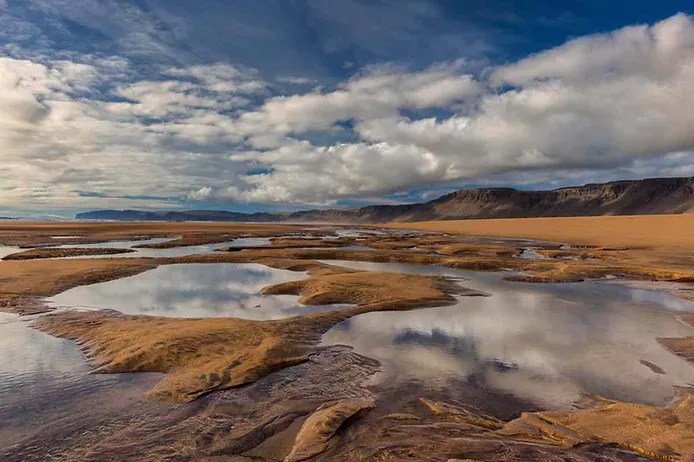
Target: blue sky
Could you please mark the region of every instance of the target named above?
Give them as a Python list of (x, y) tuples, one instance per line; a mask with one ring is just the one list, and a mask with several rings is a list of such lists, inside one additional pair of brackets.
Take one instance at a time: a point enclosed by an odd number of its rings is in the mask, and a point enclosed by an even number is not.
[(0, 215), (67, 215), (96, 208), (278, 210), (426, 200), (461, 187), (506, 186), (534, 189), (629, 178), (694, 175), (694, 98), (687, 89), (694, 88), (694, 27), (692, 2), (348, 0), (197, 0), (0, 0)]

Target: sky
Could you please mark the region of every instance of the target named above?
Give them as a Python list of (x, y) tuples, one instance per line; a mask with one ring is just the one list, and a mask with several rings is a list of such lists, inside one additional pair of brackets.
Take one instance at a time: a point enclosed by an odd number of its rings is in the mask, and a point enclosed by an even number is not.
[(496, 186), (543, 189), (614, 180), (664, 176), (694, 176), (694, 5), (691, 1), (401, 0), (0, 0), (0, 216), (71, 216), (80, 211), (100, 209), (220, 209), (246, 212), (403, 203), (428, 200), (459, 188)]

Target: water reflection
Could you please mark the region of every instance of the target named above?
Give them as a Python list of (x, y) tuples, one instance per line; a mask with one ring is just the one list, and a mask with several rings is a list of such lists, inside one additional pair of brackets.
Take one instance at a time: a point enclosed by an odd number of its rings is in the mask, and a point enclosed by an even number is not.
[(335, 234), (339, 237), (354, 237), (375, 236), (379, 236), (389, 234), (387, 231), (378, 229), (352, 228), (343, 228), (335, 230)]
[(83, 244), (68, 244), (57, 246), (59, 248), (130, 248), (139, 245), (149, 245), (162, 243), (175, 240), (171, 238), (150, 238), (152, 239), (130, 240), (120, 240)]
[(18, 247), (10, 246), (0, 246), (0, 259), (1, 259), (11, 254), (21, 251), (22, 250)]
[(232, 241), (212, 244), (157, 249), (147, 248), (142, 248), (137, 246), (146, 245), (157, 244), (174, 240), (170, 238), (152, 238), (154, 239), (140, 240), (113, 241), (91, 244), (75, 244), (59, 246), (61, 248), (131, 248), (137, 252), (111, 255), (106, 256), (100, 255), (72, 257), (66, 257), (71, 259), (80, 258), (123, 258), (144, 257), (159, 258), (181, 257), (191, 255), (214, 253), (221, 248), (243, 246), (262, 246), (271, 244), (268, 238), (240, 238)]
[(270, 239), (268, 238), (238, 238), (226, 244), (226, 246), (237, 247), (242, 247), (249, 246), (247, 247), (258, 246), (266, 246), (271, 244)]
[(43, 426), (69, 424), (78, 414), (93, 417), (97, 421), (120, 405), (127, 406), (132, 404), (134, 399), (139, 399), (159, 376), (152, 374), (89, 375), (90, 368), (81, 352), (73, 341), (56, 338), (30, 328), (27, 319), (7, 313), (0, 313), (0, 392), (0, 460), (4, 451), (23, 437), (33, 434)]
[[(600, 283), (528, 285), (503, 281), (498, 274), (484, 274), (413, 265), (337, 262), (342, 265), (355, 268), (445, 275), (469, 278), (465, 286), (491, 293), (492, 297), (462, 297), (455, 306), (393, 313), (370, 313), (356, 317), (332, 329), (322, 338), (325, 345), (338, 343), (354, 346), (358, 352), (381, 360), (384, 365), (383, 380), (391, 380), (452, 375), (468, 377), (491, 388), (504, 390), (529, 399), (546, 408), (569, 407), (582, 390), (617, 399), (664, 405), (674, 395), (673, 387), (694, 384), (694, 367), (683, 359), (667, 351), (656, 341), (657, 337), (678, 337), (692, 335), (692, 330), (677, 320), (675, 314), (661, 308), (694, 311), (694, 303), (678, 299), (666, 293)], [(641, 360), (652, 363), (665, 371), (662, 375), (645, 366)]]
[(118, 376), (88, 376), (89, 367), (85, 362), (82, 354), (72, 341), (58, 339), (28, 327), (27, 322), (15, 314), (0, 313), (0, 400), (0, 426), (9, 425), (8, 420), (14, 419), (21, 421), (23, 415), (28, 415), (44, 406), (50, 406), (67, 395), (92, 391), (112, 385), (118, 381)]
[(306, 275), (301, 273), (275, 269), (256, 264), (188, 264), (163, 266), (138, 275), (109, 282), (74, 288), (49, 299), (50, 305), (96, 309), (115, 309), (125, 313), (177, 317), (235, 317), (260, 320), (281, 318), (311, 312), (338, 308), (338, 306), (308, 306), (298, 303), (298, 297), (285, 295), (260, 295), (262, 288), (269, 285), (303, 279)]
[(546, 260), (551, 258), (537, 252), (538, 248), (534, 247), (529, 247), (527, 248), (523, 248), (518, 258), (524, 259), (533, 260)]
[[(88, 368), (80, 351), (75, 348), (74, 342), (58, 339), (38, 331), (29, 328), (26, 321), (16, 315), (0, 313), (0, 349), (3, 353), (0, 357), (0, 401), (3, 405), (21, 400), (24, 394), (31, 393), (32, 387), (38, 387), (47, 377), (58, 376), (64, 378), (64, 384), (69, 387), (73, 384), (79, 384), (81, 378), (87, 372)], [(0, 423), (3, 419), (3, 408), (0, 408)]]

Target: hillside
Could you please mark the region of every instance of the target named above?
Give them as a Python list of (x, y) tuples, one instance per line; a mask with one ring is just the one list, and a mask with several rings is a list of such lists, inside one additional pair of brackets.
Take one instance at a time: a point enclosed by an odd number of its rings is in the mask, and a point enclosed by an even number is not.
[(201, 211), (155, 212), (104, 210), (78, 214), (76, 219), (146, 221), (229, 221), (268, 222), (272, 221), (376, 223), (463, 219), (625, 215), (679, 214), (694, 213), (694, 178), (660, 178), (595, 184), (544, 191), (525, 191), (509, 188), (462, 189), (429, 202), (403, 205), (379, 205), (348, 209), (319, 209), (283, 214), (260, 213), (248, 214), (220, 211)]

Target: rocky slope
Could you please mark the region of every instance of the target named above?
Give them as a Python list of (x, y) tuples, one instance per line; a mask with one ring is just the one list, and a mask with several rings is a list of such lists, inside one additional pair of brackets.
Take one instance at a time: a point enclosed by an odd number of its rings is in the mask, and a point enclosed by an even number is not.
[(258, 222), (281, 221), (310, 222), (343, 222), (372, 223), (459, 219), (618, 215), (675, 214), (694, 213), (694, 177), (684, 178), (661, 178), (593, 184), (546, 191), (524, 191), (508, 188), (462, 189), (429, 202), (403, 205), (382, 205), (348, 209), (318, 209), (285, 214), (256, 213), (251, 214), (217, 211), (149, 212), (107, 210), (78, 214), (77, 219), (169, 221), (237, 221)]

